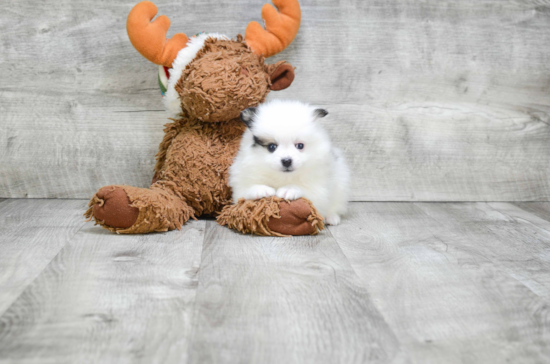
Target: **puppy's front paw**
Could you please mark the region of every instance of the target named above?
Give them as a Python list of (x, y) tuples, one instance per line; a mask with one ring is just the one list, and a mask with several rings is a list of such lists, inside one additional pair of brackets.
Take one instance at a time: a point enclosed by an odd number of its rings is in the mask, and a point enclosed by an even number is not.
[(286, 200), (295, 200), (300, 198), (303, 197), (303, 193), (301, 189), (297, 186), (289, 185), (290, 186), (285, 186), (278, 189), (276, 194), (278, 198), (282, 198)]
[(274, 196), (276, 192), (274, 188), (264, 185), (254, 185), (247, 191), (244, 197), (248, 200), (256, 200), (261, 199), (267, 197)]
[(325, 219), (325, 223), (329, 225), (335, 226), (340, 224), (341, 220), (339, 215), (337, 214), (331, 214), (333, 215), (328, 215)]

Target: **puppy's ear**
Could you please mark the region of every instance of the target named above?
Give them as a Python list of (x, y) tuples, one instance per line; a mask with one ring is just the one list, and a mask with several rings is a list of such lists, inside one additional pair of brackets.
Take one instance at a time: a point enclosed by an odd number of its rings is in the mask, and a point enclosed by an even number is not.
[(327, 114), (328, 116), (328, 111), (327, 111), (324, 109), (319, 108), (314, 110), (314, 120), (325, 117)]
[(247, 125), (248, 128), (250, 128), (254, 122), (254, 118), (256, 115), (257, 108), (253, 107), (243, 110), (240, 114), (240, 118), (243, 123)]

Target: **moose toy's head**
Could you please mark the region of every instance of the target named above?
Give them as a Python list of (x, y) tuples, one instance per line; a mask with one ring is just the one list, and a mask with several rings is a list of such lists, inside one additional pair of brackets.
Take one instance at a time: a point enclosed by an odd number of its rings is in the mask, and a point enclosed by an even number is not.
[(129, 14), (127, 22), (128, 35), (134, 47), (147, 59), (160, 66), (159, 81), (165, 81), (166, 92), (163, 100), (166, 107), (172, 114), (181, 114), (207, 122), (218, 122), (237, 118), (242, 110), (259, 104), (264, 101), (270, 90), (281, 90), (289, 87), (294, 78), (294, 67), (283, 61), (270, 65), (264, 64), (264, 59), (282, 51), (291, 43), (299, 30), (301, 15), (298, 0), (272, 0), (279, 12), (269, 4), (265, 4), (262, 10), (262, 17), (265, 21), (266, 31), (256, 22), (251, 22), (246, 29), (244, 40), (239, 34), (234, 41), (223, 35), (202, 33), (189, 39), (185, 34), (179, 33), (167, 40), (165, 36), (171, 23), (166, 16), (159, 16), (155, 21), (150, 22), (157, 13), (157, 8), (153, 3), (146, 1), (137, 4)]

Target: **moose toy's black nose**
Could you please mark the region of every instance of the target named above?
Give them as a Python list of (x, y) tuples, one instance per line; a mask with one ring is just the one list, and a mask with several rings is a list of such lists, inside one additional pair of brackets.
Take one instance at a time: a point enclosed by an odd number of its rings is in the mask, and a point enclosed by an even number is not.
[(292, 159), (288, 158), (286, 158), (281, 160), (283, 166), (286, 167), (290, 167), (292, 164)]

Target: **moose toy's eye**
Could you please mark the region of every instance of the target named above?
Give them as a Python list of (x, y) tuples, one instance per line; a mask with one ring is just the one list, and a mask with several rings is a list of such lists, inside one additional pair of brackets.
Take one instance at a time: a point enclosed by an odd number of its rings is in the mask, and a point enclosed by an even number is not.
[(302, 143), (298, 143), (294, 145), (296, 146), (295, 147), (300, 150), (304, 148), (304, 144)]
[(269, 144), (267, 148), (269, 152), (273, 153), (277, 148), (277, 145), (273, 143)]

